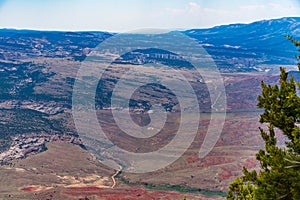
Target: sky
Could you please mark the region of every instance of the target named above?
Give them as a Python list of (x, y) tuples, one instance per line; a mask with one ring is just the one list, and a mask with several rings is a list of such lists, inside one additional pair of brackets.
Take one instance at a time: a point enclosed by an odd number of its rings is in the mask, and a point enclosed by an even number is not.
[(0, 0), (0, 28), (32, 29), (39, 30), (66, 30), (70, 31), (89, 30), (94, 30), (116, 32), (126, 32), (145, 28), (168, 29), (179, 29), (206, 28), (224, 24), (239, 23), (249, 23), (254, 21), (292, 16), (300, 16), (300, 0)]

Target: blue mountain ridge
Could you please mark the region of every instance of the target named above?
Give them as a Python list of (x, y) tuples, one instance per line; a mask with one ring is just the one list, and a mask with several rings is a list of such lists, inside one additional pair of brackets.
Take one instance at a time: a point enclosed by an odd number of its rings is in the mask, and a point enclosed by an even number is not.
[(285, 36), (289, 35), (294, 37), (296, 39), (300, 39), (300, 17), (285, 17), (285, 18), (266, 20), (255, 22), (248, 24), (235, 24), (218, 26), (207, 29), (193, 29), (184, 31), (183, 33), (199, 41), (204, 47), (215, 59), (219, 60), (219, 65), (226, 65), (226, 60), (235, 57), (241, 60), (248, 60), (249, 62), (243, 63), (248, 67), (252, 67), (259, 64), (295, 64), (297, 60), (293, 58), (296, 53), (296, 49), (294, 45), (286, 40)]
[[(187, 30), (182, 32), (188, 36), (197, 40), (207, 51), (214, 59), (219, 69), (225, 72), (248, 71), (259, 71), (264, 70), (258, 66), (265, 65), (295, 65), (297, 60), (293, 57), (296, 55), (296, 49), (293, 44), (287, 41), (284, 36), (291, 35), (296, 39), (300, 39), (300, 17), (285, 17), (285, 18), (266, 20), (255, 22), (248, 24), (234, 24), (218, 26), (212, 28)], [(85, 47), (91, 49), (95, 47), (105, 40), (113, 35), (109, 33), (93, 31), (71, 32), (49, 31), (19, 30), (7, 29), (0, 29), (0, 49), (4, 49), (8, 52), (22, 52), (23, 58), (39, 56), (53, 57), (70, 56), (77, 60), (82, 61), (90, 51), (84, 51)], [(4, 51), (0, 51), (0, 59), (14, 59), (14, 55), (10, 54), (13, 57), (7, 58)], [(42, 48), (33, 47), (32, 43), (39, 44)]]

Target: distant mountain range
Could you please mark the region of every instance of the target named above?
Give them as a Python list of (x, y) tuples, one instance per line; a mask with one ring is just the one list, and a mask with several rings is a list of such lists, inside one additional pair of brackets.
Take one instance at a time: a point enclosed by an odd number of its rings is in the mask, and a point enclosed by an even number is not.
[[(296, 48), (283, 37), (286, 35), (290, 35), (296, 38), (300, 38), (300, 17), (288, 17), (285, 18), (260, 21), (248, 24), (235, 24), (219, 26), (207, 29), (195, 29), (183, 31), (183, 33), (195, 39), (211, 54), (220, 70), (226, 72), (272, 71), (272, 66), (277, 65), (294, 65), (297, 60), (293, 58), (296, 53)], [(16, 30), (6, 29), (0, 29), (0, 59), (4, 60), (23, 59), (35, 57), (69, 57), (81, 61), (95, 47), (107, 38), (111, 37), (113, 34), (102, 32), (68, 32), (46, 31)]]
[(248, 24), (235, 24), (219, 26), (207, 29), (195, 29), (184, 31), (185, 34), (198, 40), (205, 48), (216, 60), (220, 68), (239, 68), (242, 70), (256, 69), (258, 65), (269, 64), (295, 64), (296, 60), (293, 58), (296, 53), (296, 49), (293, 44), (287, 41), (284, 36), (290, 35), (299, 40), (300, 36), (300, 17), (289, 17), (285, 18), (260, 21)]

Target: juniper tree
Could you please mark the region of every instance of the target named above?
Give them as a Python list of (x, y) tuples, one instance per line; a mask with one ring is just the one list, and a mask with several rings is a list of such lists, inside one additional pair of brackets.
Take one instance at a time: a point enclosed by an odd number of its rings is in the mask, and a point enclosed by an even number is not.
[[(260, 171), (248, 171), (245, 167), (243, 170), (243, 176), (235, 179), (230, 185), (227, 199), (257, 199), (261, 200), (268, 199), (289, 199), (300, 200), (300, 130), (299, 126), (300, 120), (300, 98), (297, 94), (297, 87), (300, 91), (300, 83), (295, 81), (293, 77), (289, 77), (288, 74), (284, 68), (280, 68), (281, 71), (279, 85), (268, 85), (262, 82), (262, 94), (258, 96), (258, 107), (264, 110), (259, 122), (268, 124), (268, 131), (259, 128), (261, 136), (265, 143), (265, 149), (261, 150), (257, 153), (256, 158), (260, 164)], [(285, 148), (277, 146), (277, 140), (275, 132), (279, 131), (286, 136), (287, 140)], [(297, 46), (299, 52), (300, 42), (295, 40), (290, 37), (286, 37)], [(298, 54), (298, 67), (300, 71), (300, 57)]]

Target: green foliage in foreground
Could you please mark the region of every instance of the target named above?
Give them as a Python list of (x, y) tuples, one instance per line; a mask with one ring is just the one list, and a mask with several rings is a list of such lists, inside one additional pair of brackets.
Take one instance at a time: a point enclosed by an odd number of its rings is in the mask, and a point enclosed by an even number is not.
[[(289, 78), (287, 73), (284, 68), (281, 68), (280, 85), (267, 85), (262, 81), (262, 93), (258, 98), (259, 102), (258, 107), (265, 110), (261, 117), (259, 122), (269, 124), (268, 132), (260, 128), (261, 135), (265, 143), (265, 149), (258, 152), (256, 156), (261, 168), (259, 172), (254, 171), (248, 171), (245, 167), (243, 170), (243, 176), (235, 179), (229, 187), (227, 199), (234, 200), (240, 200), (257, 199), (261, 200), (268, 199), (289, 199), (300, 200), (300, 130), (299, 126), (300, 120), (300, 98), (297, 94), (297, 86), (300, 91), (300, 83), (295, 82), (293, 77)], [(277, 140), (274, 132), (278, 130), (288, 138), (285, 148), (280, 148), (277, 144)], [(286, 37), (298, 47), (300, 46), (300, 42), (294, 40), (290, 37)], [(298, 65), (300, 71), (300, 61)], [(296, 59), (300, 60), (299, 55)]]

